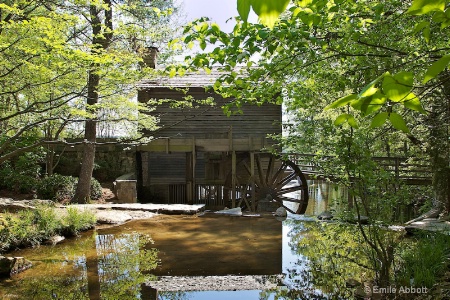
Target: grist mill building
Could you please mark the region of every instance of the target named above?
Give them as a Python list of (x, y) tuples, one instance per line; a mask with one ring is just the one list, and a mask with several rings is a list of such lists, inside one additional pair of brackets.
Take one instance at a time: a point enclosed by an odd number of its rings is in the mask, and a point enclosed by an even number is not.
[[(146, 103), (150, 100), (161, 101), (151, 113), (159, 120), (159, 129), (152, 132), (148, 131), (144, 134), (153, 137), (153, 142), (137, 147), (136, 158), (137, 193), (139, 202), (197, 204), (202, 203), (208, 208), (219, 209), (237, 207), (254, 211), (281, 206), (286, 200), (294, 206), (286, 205), (287, 209), (297, 213), (304, 212), (308, 200), (306, 180), (295, 164), (267, 151), (273, 148), (274, 142), (266, 136), (270, 134), (281, 134), (282, 109), (280, 105), (267, 103), (260, 106), (247, 104), (242, 105), (242, 114), (234, 114), (227, 116), (221, 107), (234, 99), (225, 99), (213, 91), (212, 85), (221, 74), (214, 69), (209, 75), (204, 72), (189, 73), (181, 77), (165, 78), (143, 81), (139, 86), (138, 101)], [(150, 64), (155, 66), (155, 60), (151, 60)], [(173, 105), (180, 102), (186, 105)]]

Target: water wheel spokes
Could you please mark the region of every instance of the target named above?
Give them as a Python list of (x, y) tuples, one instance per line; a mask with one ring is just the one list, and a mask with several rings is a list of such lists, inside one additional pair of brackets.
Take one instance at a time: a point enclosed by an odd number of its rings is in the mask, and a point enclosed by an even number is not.
[(236, 178), (236, 186), (238, 187), (236, 190), (237, 197), (236, 198), (237, 207), (246, 207), (250, 208), (250, 205), (248, 201), (249, 191), (249, 186), (246, 182), (246, 184), (240, 184), (238, 178)]
[(301, 214), (305, 212), (308, 201), (308, 189), (305, 176), (293, 162), (269, 153), (255, 153), (253, 163), (250, 156), (244, 158), (237, 164), (235, 178), (236, 186), (233, 188), (231, 184), (230, 174), (227, 178), (224, 189), (226, 199), (232, 199), (231, 194), (234, 190), (236, 194), (236, 202), (238, 206), (251, 211), (258, 210), (269, 202), (276, 203), (277, 206), (281, 206), (291, 213)]

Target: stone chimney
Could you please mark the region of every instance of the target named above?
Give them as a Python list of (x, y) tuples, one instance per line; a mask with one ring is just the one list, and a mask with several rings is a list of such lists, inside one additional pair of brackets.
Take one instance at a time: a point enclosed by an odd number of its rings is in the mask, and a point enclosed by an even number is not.
[(159, 51), (157, 47), (150, 46), (152, 47), (146, 47), (144, 50), (143, 57), (144, 65), (151, 68), (156, 69), (157, 63), (157, 59), (158, 53)]

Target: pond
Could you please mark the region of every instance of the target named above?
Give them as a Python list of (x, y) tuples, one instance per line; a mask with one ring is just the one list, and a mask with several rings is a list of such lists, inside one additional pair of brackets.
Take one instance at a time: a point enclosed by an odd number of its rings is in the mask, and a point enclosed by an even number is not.
[[(351, 299), (354, 291), (351, 282), (369, 280), (375, 275), (364, 266), (370, 263), (355, 225), (346, 225), (335, 223), (317, 222), (313, 217), (290, 215), (283, 221), (269, 215), (242, 217), (206, 213), (200, 216), (159, 216), (149, 219), (130, 222), (124, 225), (86, 232), (80, 236), (57, 245), (20, 250), (7, 255), (25, 257), (33, 262), (33, 268), (0, 283), (0, 299), (193, 299)], [(313, 198), (306, 215), (316, 215), (328, 209), (328, 201), (336, 197), (345, 198), (345, 191), (320, 184), (312, 184), (310, 192)]]

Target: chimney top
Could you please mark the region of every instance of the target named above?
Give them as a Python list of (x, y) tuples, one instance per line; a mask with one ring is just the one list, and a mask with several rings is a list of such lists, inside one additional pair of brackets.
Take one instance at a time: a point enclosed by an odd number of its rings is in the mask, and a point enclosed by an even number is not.
[(144, 50), (143, 57), (144, 65), (154, 69), (156, 69), (157, 63), (157, 59), (158, 53), (159, 51), (157, 47), (151, 46), (150, 47), (146, 47)]

